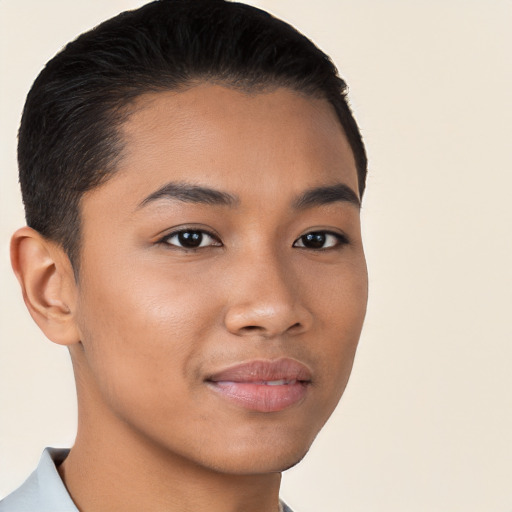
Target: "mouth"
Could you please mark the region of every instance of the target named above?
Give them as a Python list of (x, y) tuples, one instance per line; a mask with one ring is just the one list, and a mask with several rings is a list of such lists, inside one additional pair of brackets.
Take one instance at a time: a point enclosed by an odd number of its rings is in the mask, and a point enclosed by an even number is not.
[(223, 398), (235, 405), (250, 410), (260, 412), (277, 412), (302, 402), (307, 395), (312, 375), (310, 370), (303, 364), (293, 359), (285, 358), (271, 361), (263, 360), (256, 360), (226, 368), (212, 375), (206, 379), (207, 384)]

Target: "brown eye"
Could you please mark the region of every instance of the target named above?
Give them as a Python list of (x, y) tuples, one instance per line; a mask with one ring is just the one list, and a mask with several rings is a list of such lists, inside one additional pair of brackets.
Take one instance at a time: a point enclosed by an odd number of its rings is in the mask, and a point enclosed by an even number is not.
[(183, 230), (169, 234), (162, 241), (167, 244), (173, 246), (188, 249), (194, 249), (211, 246), (218, 246), (222, 245), (217, 238), (203, 230), (192, 230)]
[(341, 234), (324, 231), (320, 231), (316, 232), (310, 232), (298, 238), (293, 245), (294, 247), (298, 247), (316, 250), (328, 249), (349, 243), (348, 242), (347, 238)]

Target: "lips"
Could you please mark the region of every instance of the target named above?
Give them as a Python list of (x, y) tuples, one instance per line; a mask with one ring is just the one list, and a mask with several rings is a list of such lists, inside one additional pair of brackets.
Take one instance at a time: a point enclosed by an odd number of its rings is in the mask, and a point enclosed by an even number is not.
[(207, 384), (222, 397), (230, 402), (243, 408), (259, 412), (278, 412), (302, 401), (306, 397), (311, 379), (311, 372), (305, 365), (293, 359), (284, 358), (275, 361), (256, 360), (226, 368), (206, 379)]

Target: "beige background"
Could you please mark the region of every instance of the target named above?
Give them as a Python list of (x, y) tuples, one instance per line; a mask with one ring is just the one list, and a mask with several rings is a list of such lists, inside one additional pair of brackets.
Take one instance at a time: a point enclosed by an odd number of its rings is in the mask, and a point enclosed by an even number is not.
[[(299, 512), (471, 512), (512, 511), (512, 348), (511, 344), (512, 274), (512, 143), (512, 2), (508, 0), (316, 0), (253, 0), (296, 25), (330, 54), (351, 86), (351, 99), (371, 156), (368, 190), (363, 209), (371, 288), (369, 310), (353, 375), (342, 403), (304, 462), (284, 476), (283, 497)], [(144, 3), (136, 0), (0, 0), (0, 341), (0, 497), (15, 488), (34, 467), (44, 445), (65, 446), (72, 442), (75, 426), (75, 406), (72, 376), (66, 350), (45, 340), (26, 313), (7, 258), (8, 235), (24, 222), (16, 178), (15, 137), (24, 97), (40, 68), (68, 40), (109, 16)]]

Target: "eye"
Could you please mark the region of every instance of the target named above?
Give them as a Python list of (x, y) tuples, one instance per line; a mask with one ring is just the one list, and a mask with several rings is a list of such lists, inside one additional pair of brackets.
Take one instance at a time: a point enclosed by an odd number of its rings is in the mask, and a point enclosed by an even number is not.
[(222, 246), (222, 244), (218, 238), (204, 230), (188, 229), (183, 229), (169, 234), (160, 240), (161, 243), (185, 249), (195, 249), (212, 246)]
[(342, 234), (325, 231), (315, 231), (304, 234), (294, 242), (293, 246), (303, 248), (317, 250), (322, 250), (329, 249), (348, 244), (349, 242), (347, 238)]

